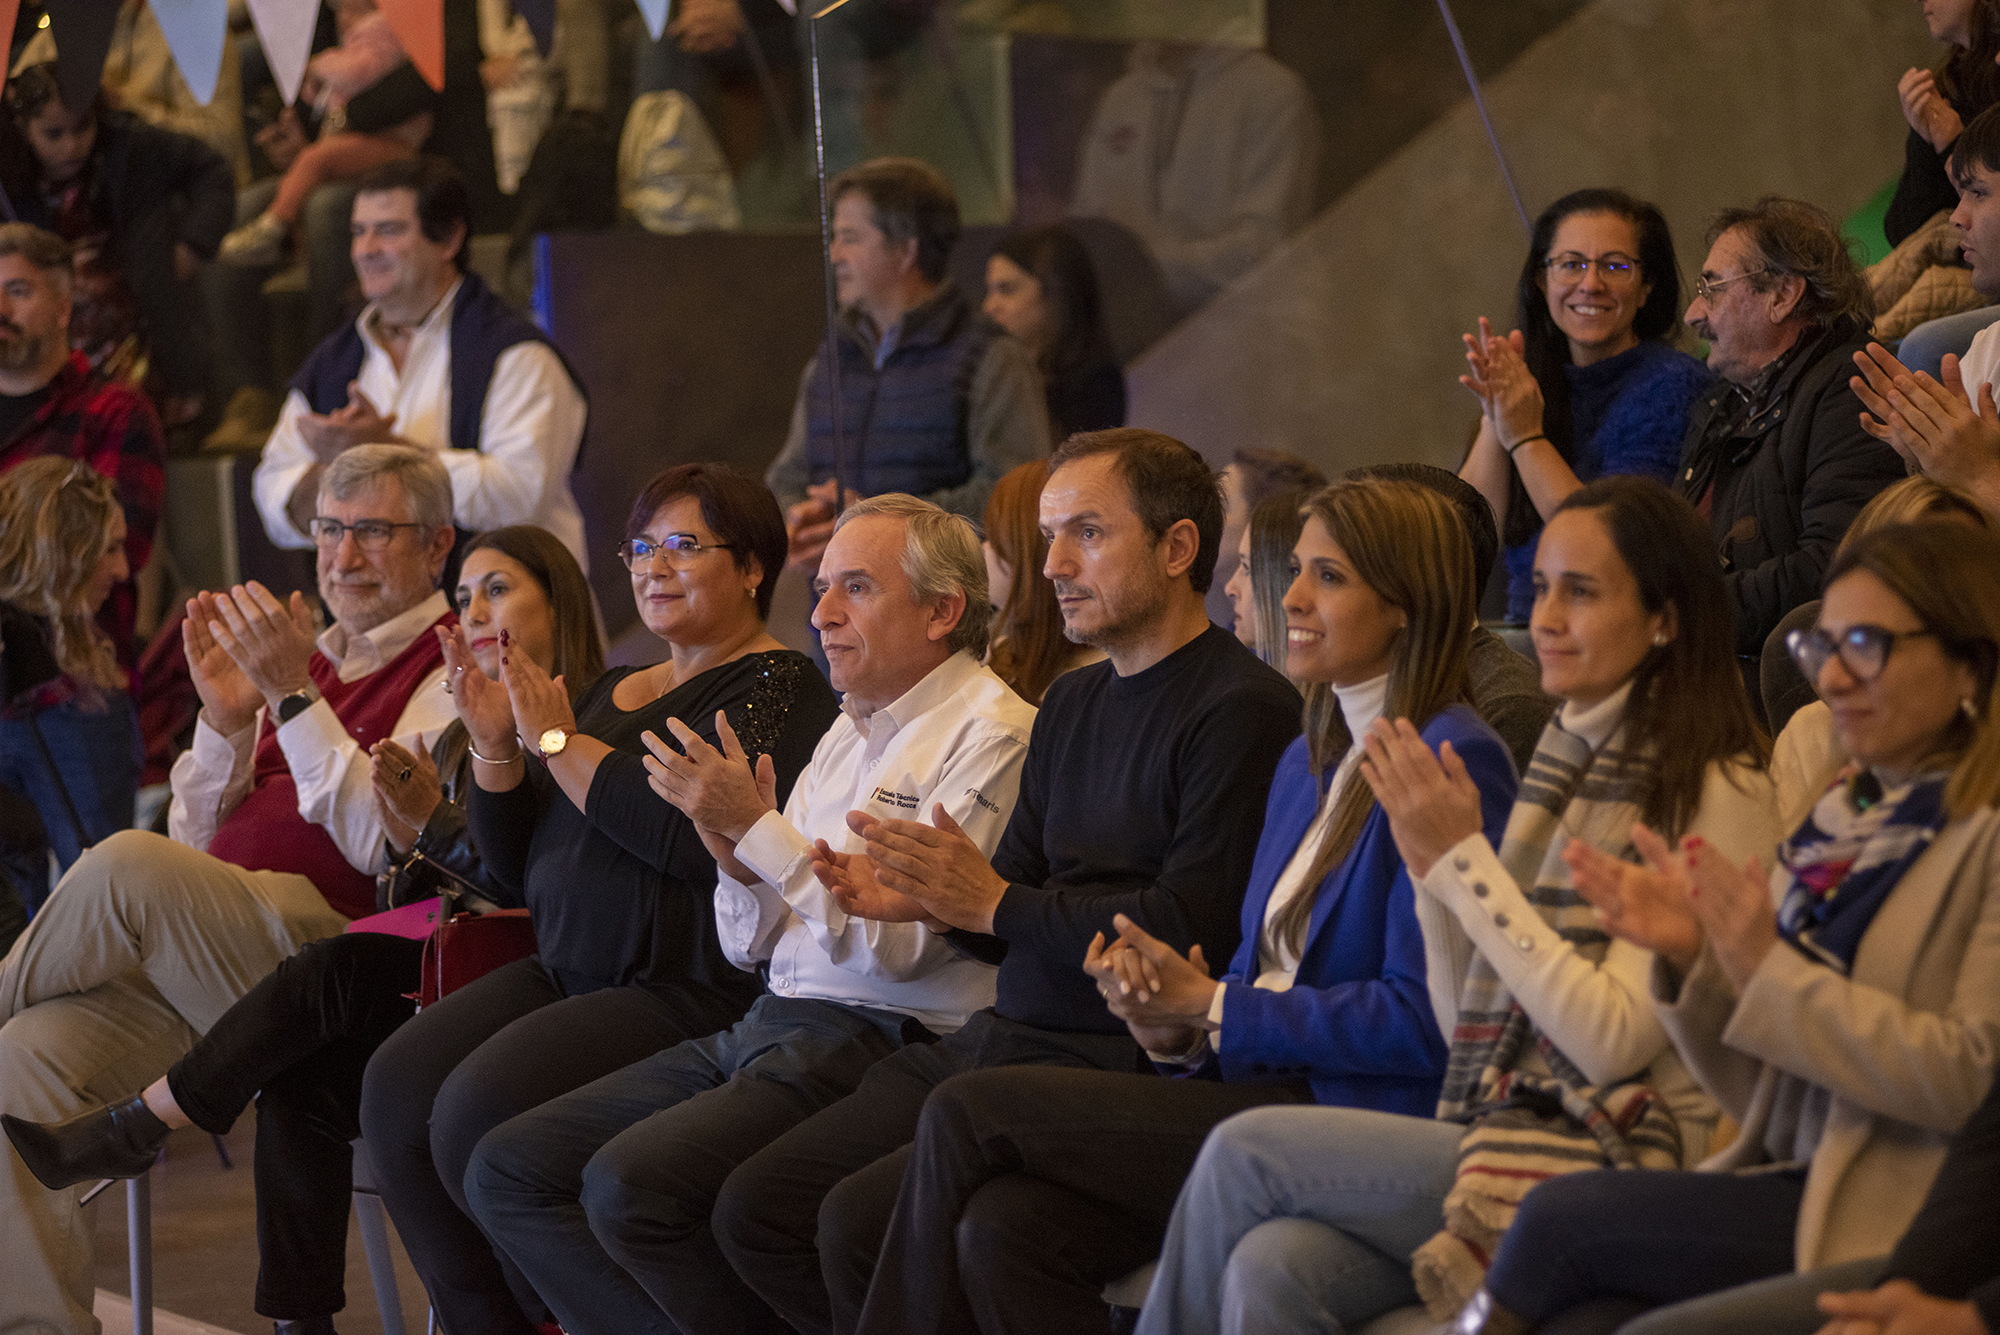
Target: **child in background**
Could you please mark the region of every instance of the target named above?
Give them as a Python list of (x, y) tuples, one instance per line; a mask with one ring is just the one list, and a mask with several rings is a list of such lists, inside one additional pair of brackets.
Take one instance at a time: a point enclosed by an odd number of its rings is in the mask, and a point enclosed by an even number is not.
[(281, 261), (304, 201), (322, 184), (355, 179), (383, 163), (415, 155), (432, 130), (436, 95), (415, 72), (388, 23), (371, 0), (339, 0), (334, 9), (340, 44), (312, 57), (299, 94), (321, 114), (321, 137), (299, 152), (285, 172), (271, 205), (258, 217), (232, 231), (221, 244), (222, 260), (247, 267), (267, 266)]
[[(558, 67), (553, 50), (549, 58), (541, 56), (525, 18), (515, 13), (509, 0), (479, 0), (479, 29), (482, 54), (481, 77), (487, 91), (488, 117), (492, 137), (498, 188), (505, 194), (514, 195), (559, 101), (556, 80)], [(559, 21), (555, 41), (563, 40)]]

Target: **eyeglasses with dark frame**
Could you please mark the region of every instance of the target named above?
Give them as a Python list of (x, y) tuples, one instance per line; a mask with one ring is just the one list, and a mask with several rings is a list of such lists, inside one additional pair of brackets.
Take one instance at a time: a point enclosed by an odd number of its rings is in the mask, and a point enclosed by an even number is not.
[(396, 530), (404, 528), (421, 529), (426, 525), (414, 522), (399, 522), (376, 519), (362, 519), (349, 524), (323, 516), (310, 520), (309, 531), (320, 548), (337, 548), (346, 534), (352, 533), (358, 546), (365, 551), (381, 551), (393, 540)]
[(663, 556), (671, 569), (685, 570), (693, 566), (704, 553), (715, 550), (733, 550), (735, 545), (724, 543), (702, 544), (690, 533), (673, 533), (658, 542), (642, 539), (629, 539), (619, 545), (617, 552), (629, 570), (636, 573), (643, 568), (657, 568), (657, 559)]
[(1581, 282), (1594, 266), (1607, 284), (1615, 286), (1635, 282), (1639, 276), (1638, 262), (1630, 257), (1616, 252), (1598, 257), (1588, 257), (1571, 251), (1551, 257), (1544, 262), (1544, 267), (1550, 274), (1572, 282)]
[(1936, 633), (1926, 629), (1895, 631), (1874, 624), (1855, 624), (1837, 633), (1818, 627), (1791, 631), (1786, 638), (1786, 648), (1809, 682), (1816, 686), (1821, 672), (1829, 659), (1837, 653), (1845, 670), (1858, 681), (1867, 682), (1880, 676), (1894, 647), (1899, 641), (1930, 636)]

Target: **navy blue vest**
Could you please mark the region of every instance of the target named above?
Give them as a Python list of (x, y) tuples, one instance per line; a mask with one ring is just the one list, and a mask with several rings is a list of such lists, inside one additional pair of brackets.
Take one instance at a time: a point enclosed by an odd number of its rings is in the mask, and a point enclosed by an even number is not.
[[(874, 351), (850, 322), (843, 320), (839, 348), (843, 410), (841, 416), (846, 485), (864, 496), (899, 491), (920, 495), (965, 483), (974, 472), (969, 447), (969, 411), (972, 382), (998, 328), (973, 309), (956, 286), (947, 281), (937, 294), (905, 316), (895, 348), (879, 371), (874, 364)], [(807, 391), (807, 455), (813, 482), (833, 477), (834, 467), (829, 363), (823, 346)]]
[[(514, 311), (475, 274), (467, 272), (454, 300), (449, 332), (450, 382), (449, 445), (455, 449), (478, 449), (485, 400), (495, 364), (504, 351), (523, 342), (539, 342), (554, 350), (580, 394), (586, 393), (582, 383), (556, 346), (531, 322)], [(366, 348), (356, 322), (350, 321), (318, 345), (289, 384), (300, 392), (313, 412), (325, 416), (348, 403), (348, 385), (358, 377)]]

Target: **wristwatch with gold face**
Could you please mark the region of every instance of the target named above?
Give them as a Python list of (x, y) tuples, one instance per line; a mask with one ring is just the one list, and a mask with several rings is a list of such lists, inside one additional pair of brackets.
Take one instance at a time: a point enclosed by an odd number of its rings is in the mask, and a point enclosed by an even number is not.
[(572, 727), (558, 726), (549, 729), (540, 734), (537, 743), (537, 749), (545, 762), (564, 751), (570, 738), (578, 731)]

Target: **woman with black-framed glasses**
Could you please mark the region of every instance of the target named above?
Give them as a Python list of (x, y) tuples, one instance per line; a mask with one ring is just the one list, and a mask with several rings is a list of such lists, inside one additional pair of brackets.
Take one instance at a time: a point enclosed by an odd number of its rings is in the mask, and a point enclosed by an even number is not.
[(1489, 501), (1502, 530), (1509, 621), (1526, 622), (1532, 609), (1534, 543), (1546, 520), (1570, 493), (1603, 475), (1636, 474), (1668, 481), (1676, 468), (1690, 405), (1713, 378), (1704, 364), (1673, 346), (1680, 327), (1680, 279), (1670, 233), (1658, 207), (1613, 189), (1584, 189), (1555, 200), (1537, 219), (1517, 287), (1518, 329), (1503, 338), (1482, 317), (1478, 334), (1465, 336), (1469, 373), (1459, 379), (1479, 399), (1483, 416), (1479, 431), (1459, 473)]
[(1856, 541), (1834, 560), (1816, 628), (1796, 638), (1850, 760), (1765, 870), (1756, 859), (1741, 866), (1692, 840), (1678, 847), (1638, 830), (1642, 867), (1579, 848), (1570, 865), (1606, 932), (1654, 951), (1653, 1007), (1683, 1057), (1742, 1128), (1735, 1141), (1695, 1172), (1577, 1174), (1535, 1187), (1493, 1259), (1486, 1288), (1511, 1321), (1484, 1327), (1518, 1332), (1604, 1297), (1669, 1308), (1623, 1326), (1628, 1335), (1682, 1335), (1719, 1330), (1815, 1331), (1819, 1314), (1760, 1307), (1763, 1291), (1706, 1298), (1728, 1287), (1890, 1252), (1919, 1209), (1953, 1134), (1980, 1104), (1992, 1080), (2000, 1035), (2000, 731), (1992, 723), (2000, 665), (2000, 538), (1953, 524), (1885, 526)]

